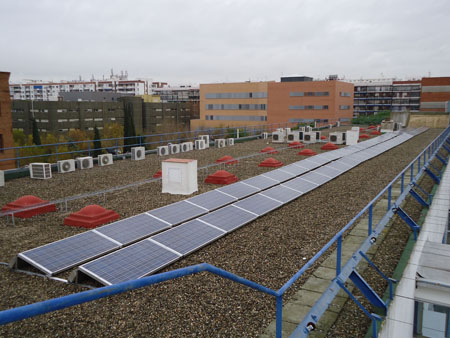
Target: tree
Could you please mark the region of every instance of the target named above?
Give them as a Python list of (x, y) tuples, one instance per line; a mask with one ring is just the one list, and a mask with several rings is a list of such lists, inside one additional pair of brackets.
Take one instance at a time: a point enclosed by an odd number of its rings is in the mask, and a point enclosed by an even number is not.
[(136, 144), (137, 142), (136, 134), (133, 116), (133, 104), (130, 102), (124, 106), (124, 116), (124, 151), (126, 152), (130, 151), (131, 146)]
[(36, 145), (41, 145), (41, 141), (39, 131), (37, 125), (36, 119), (34, 118), (32, 118), (32, 129), (33, 143)]
[(98, 129), (95, 125), (94, 130), (94, 143), (93, 141), (94, 147), (93, 156), (96, 157), (102, 153), (101, 147), (102, 149), (102, 147), (100, 134)]

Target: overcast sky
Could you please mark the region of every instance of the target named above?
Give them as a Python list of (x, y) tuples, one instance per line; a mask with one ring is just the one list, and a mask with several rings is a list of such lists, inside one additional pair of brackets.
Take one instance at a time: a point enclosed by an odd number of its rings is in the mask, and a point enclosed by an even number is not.
[(108, 77), (112, 67), (116, 73), (127, 69), (130, 78), (143, 78), (175, 84), (246, 81), (279, 80), (281, 75), (301, 74), (321, 79), (333, 73), (347, 79), (392, 77), (405, 78), (428, 76), (450, 76), (450, 0), (337, 0), (333, 1), (305, 0), (209, 0), (140, 0), (116, 1), (108, 0), (0, 0), (0, 71), (11, 71), (11, 81), (21, 81), (25, 79), (60, 80), (76, 79), (81, 75), (84, 79)]

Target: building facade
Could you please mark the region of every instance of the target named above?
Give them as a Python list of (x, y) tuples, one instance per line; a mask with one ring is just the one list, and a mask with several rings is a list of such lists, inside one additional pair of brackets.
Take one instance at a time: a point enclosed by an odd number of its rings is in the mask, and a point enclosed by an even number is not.
[(22, 130), (27, 134), (32, 133), (32, 118), (35, 118), (40, 132), (48, 132), (55, 133), (66, 132), (72, 129), (93, 130), (95, 126), (102, 130), (107, 123), (117, 123), (123, 125), (125, 112), (132, 114), (137, 134), (148, 134), (157, 132), (165, 125), (181, 130), (189, 129), (191, 118), (199, 118), (196, 114), (197, 108), (192, 110), (192, 104), (188, 102), (172, 103), (162, 103), (144, 102), (141, 97), (122, 97), (116, 102), (63, 101), (40, 101), (12, 100), (12, 122), (13, 128)]
[(450, 77), (430, 77), (428, 78), (422, 78), (422, 88), (420, 100), (420, 112), (446, 112), (446, 102), (450, 100)]
[(11, 105), (9, 93), (9, 80), (10, 72), (0, 72), (0, 170), (11, 169), (15, 167), (14, 161), (1, 161), (2, 159), (13, 158), (14, 156), (14, 150), (4, 150), (3, 148), (14, 147), (12, 124)]
[(314, 81), (307, 77), (283, 77), (280, 82), (251, 82), (204, 84), (200, 84), (200, 120), (190, 122), (193, 128), (253, 126), (269, 124), (290, 123), (304, 123), (314, 121), (319, 121), (333, 123), (337, 121), (350, 121), (353, 115), (353, 84), (346, 83), (341, 81)]

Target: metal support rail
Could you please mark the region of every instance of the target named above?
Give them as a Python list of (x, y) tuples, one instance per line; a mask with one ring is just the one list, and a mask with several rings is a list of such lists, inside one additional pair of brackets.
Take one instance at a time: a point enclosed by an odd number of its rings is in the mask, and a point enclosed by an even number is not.
[[(7, 310), (0, 311), (0, 325), (22, 320), (31, 317), (103, 298), (177, 278), (206, 271), (249, 287), (275, 297), (276, 303), (276, 338), (282, 338), (282, 317), (283, 295), (334, 243), (341, 243), (344, 232), (348, 230), (358, 218), (368, 211), (371, 216), (371, 206), (400, 178), (403, 180), (405, 173), (411, 170), (411, 178), (413, 173), (413, 167), (417, 160), (431, 147), (438, 149), (446, 139), (450, 128), (442, 133), (420, 154), (362, 210), (344, 227), (312, 258), (291, 278), (277, 291), (266, 287), (209, 264), (204, 263), (143, 278), (112, 285), (27, 305)], [(372, 231), (362, 246), (358, 250), (367, 253), (367, 248), (371, 246), (380, 232), (380, 225), (384, 220), (388, 220), (393, 215), (393, 211), (389, 210), (380, 222), (376, 229)], [(349, 274), (353, 270), (352, 261), (363, 259), (362, 255), (355, 256), (341, 269), (341, 263), (337, 264), (338, 275)], [(310, 311), (309, 317), (304, 320), (297, 329), (303, 330), (314, 326)], [(402, 188), (402, 197), (408, 193), (408, 189)], [(332, 281), (338, 286), (337, 281), (344, 283), (339, 277)], [(320, 316), (313, 315), (316, 323)], [(423, 173), (423, 167), (416, 176)], [(321, 298), (328, 294), (330, 287)], [(429, 157), (429, 162), (433, 159), (434, 155)], [(317, 302), (313, 309), (317, 310)], [(378, 316), (372, 315), (376, 321)]]

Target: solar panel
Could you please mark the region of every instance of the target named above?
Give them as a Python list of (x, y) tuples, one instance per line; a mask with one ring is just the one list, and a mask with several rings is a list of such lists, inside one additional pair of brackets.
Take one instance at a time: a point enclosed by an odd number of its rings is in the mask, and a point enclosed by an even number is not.
[(275, 199), (284, 203), (287, 203), (297, 198), (302, 195), (302, 193), (284, 186), (283, 185), (279, 185), (279, 186), (274, 187), (267, 190), (263, 192), (260, 193), (263, 195)]
[(352, 168), (358, 165), (360, 162), (356, 160), (352, 159), (348, 157), (346, 157), (336, 161), (334, 162), (339, 163), (343, 163), (344, 165), (351, 166)]
[(304, 160), (298, 161), (294, 163), (294, 164), (310, 170), (317, 168), (319, 165), (314, 162), (310, 161), (306, 159)]
[(232, 205), (234, 205), (254, 213), (261, 216), (277, 208), (282, 205), (282, 203), (261, 195), (260, 193), (255, 195), (247, 198), (237, 202)]
[(334, 178), (338, 176), (343, 172), (338, 170), (337, 170), (331, 167), (328, 166), (330, 165), (325, 165), (327, 166), (324, 166), (314, 170), (315, 173), (317, 173), (328, 176), (329, 177)]
[(325, 158), (317, 156), (312, 156), (314, 157), (310, 157), (308, 160), (319, 165), (322, 165), (329, 162), (329, 160)]
[(332, 179), (330, 178), (325, 176), (317, 173), (314, 171), (302, 176), (302, 178), (309, 181), (314, 183), (318, 185), (322, 185)]
[(275, 185), (278, 185), (279, 183), (278, 181), (274, 180), (263, 175), (260, 175), (253, 177), (242, 181), (242, 182), (250, 185), (262, 190), (266, 189)]
[(279, 169), (275, 169), (277, 170), (273, 170), (263, 174), (266, 176), (273, 179), (279, 181), (277, 182), (282, 182), (290, 179), (294, 177), (295, 177), (295, 175)]
[(236, 198), (232, 197), (221, 192), (216, 190), (214, 190), (198, 195), (186, 200), (199, 206), (207, 209), (210, 211), (226, 205), (236, 201)]
[(219, 230), (196, 219), (156, 235), (152, 237), (153, 240), (169, 248), (178, 252), (183, 255), (186, 255), (202, 247), (220, 237), (224, 235), (225, 231)]
[(152, 235), (171, 227), (166, 223), (161, 221), (145, 213), (144, 213), (104, 226), (98, 228), (95, 230), (119, 242), (123, 245), (131, 243), (138, 240)]
[(180, 256), (173, 252), (157, 244), (149, 239), (145, 239), (137, 243), (85, 264), (79, 267), (78, 270), (90, 276), (105, 285), (117, 284), (118, 283), (143, 277), (152, 273), (164, 267), (178, 259)]
[(160, 208), (149, 211), (148, 214), (152, 215), (172, 225), (178, 224), (199, 216), (207, 212), (207, 210), (197, 206), (191, 204), (185, 201), (180, 201)]
[(342, 163), (344, 162), (335, 162), (337, 161), (333, 162), (328, 165), (327, 166), (334, 169), (339, 170), (343, 172), (347, 171), (353, 168), (350, 165), (346, 164)]
[(241, 182), (237, 182), (237, 183), (232, 184), (216, 189), (217, 190), (223, 192), (232, 196), (238, 199), (248, 196), (260, 191), (260, 189), (250, 186)]
[(285, 183), (283, 183), (283, 185), (296, 190), (303, 193), (303, 194), (308, 192), (314, 189), (319, 185), (305, 180), (301, 177), (295, 179)]
[(309, 169), (301, 167), (301, 166), (293, 164), (291, 164), (283, 167), (283, 171), (285, 171), (295, 176), (298, 176), (304, 173), (309, 171)]
[(247, 212), (232, 205), (220, 209), (208, 214), (201, 217), (199, 219), (211, 224), (228, 232), (230, 232), (244, 225), (258, 217), (251, 213)]
[(73, 236), (32, 249), (18, 254), (17, 256), (47, 274), (52, 275), (68, 269), (89, 260), (119, 248), (120, 245), (92, 231), (89, 231)]

